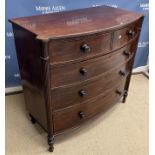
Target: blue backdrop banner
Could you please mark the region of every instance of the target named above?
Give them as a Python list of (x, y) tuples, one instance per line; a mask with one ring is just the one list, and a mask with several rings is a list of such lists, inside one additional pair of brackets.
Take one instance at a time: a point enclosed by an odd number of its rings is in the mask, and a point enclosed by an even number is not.
[(29, 0), (28, 1), (22, 0), (6, 0), (6, 46), (5, 58), (6, 68), (6, 87), (8, 87), (20, 85), (20, 77), (16, 54), (14, 42), (14, 36), (12, 30), (11, 24), (8, 21), (8, 19), (13, 18), (26, 16), (30, 16), (40, 14), (44, 14), (58, 12), (69, 10), (76, 10), (74, 9), (93, 7), (101, 5), (106, 5), (111, 6), (117, 8), (122, 8), (124, 9), (142, 13), (145, 15), (144, 23), (143, 24), (142, 31), (138, 45), (137, 54), (135, 59), (134, 68), (137, 67), (146, 65), (147, 61), (148, 54), (149, 48), (148, 43), (149, 45), (149, 23), (149, 4), (148, 0), (80, 0), (76, 1), (70, 0)]

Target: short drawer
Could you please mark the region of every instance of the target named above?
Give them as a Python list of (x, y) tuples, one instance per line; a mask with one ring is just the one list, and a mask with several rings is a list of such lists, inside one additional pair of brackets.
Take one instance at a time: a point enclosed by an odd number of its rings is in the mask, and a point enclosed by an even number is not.
[(115, 103), (119, 101), (121, 98), (123, 93), (124, 87), (123, 85), (119, 86), (118, 86), (111, 90), (106, 94), (105, 94), (85, 103), (80, 104), (60, 111), (54, 112), (53, 116), (54, 126), (54, 132), (57, 133), (61, 132), (64, 130), (77, 126), (101, 112), (103, 112)]
[(105, 34), (96, 34), (80, 37), (76, 37), (69, 39), (65, 39), (53, 40), (49, 43), (50, 59), (51, 63), (62, 63), (70, 61), (78, 60), (80, 59), (89, 58), (95, 55), (97, 55), (101, 53), (108, 53), (111, 49), (111, 33), (107, 33)]
[(137, 23), (135, 23), (131, 25), (122, 29), (118, 30), (114, 32), (113, 45), (113, 50), (120, 48), (126, 44), (131, 40), (133, 39), (138, 35), (139, 31), (139, 26), (138, 28)]
[(116, 85), (116, 81), (118, 83), (122, 82), (123, 84), (129, 74), (131, 61), (128, 61), (127, 63), (117, 66), (111, 70), (101, 76), (98, 77), (92, 80), (89, 80), (85, 82), (79, 83), (81, 84), (76, 84), (72, 86), (55, 89), (51, 90), (51, 98), (53, 107), (55, 110), (68, 107), (76, 104), (81, 104), (79, 103), (84, 102), (93, 98), (101, 94), (105, 93), (111, 89)]
[(72, 63), (66, 64), (62, 66), (51, 66), (51, 88), (68, 85), (81, 82), (95, 77), (106, 72), (122, 63), (122, 64), (126, 62), (127, 60), (131, 58), (133, 53), (132, 52), (128, 46), (125, 47), (113, 53), (111, 53), (101, 57), (92, 59), (78, 63)]

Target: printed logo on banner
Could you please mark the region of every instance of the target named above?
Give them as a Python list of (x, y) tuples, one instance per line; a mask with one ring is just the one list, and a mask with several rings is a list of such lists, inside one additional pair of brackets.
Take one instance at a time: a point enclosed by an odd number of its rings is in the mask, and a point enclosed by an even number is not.
[(149, 43), (149, 41), (145, 41), (147, 42), (144, 41), (143, 42), (139, 42), (138, 44), (138, 48), (142, 48), (146, 47)]
[(11, 59), (11, 55), (5, 55), (5, 60), (10, 60)]
[(15, 78), (19, 78), (20, 76), (20, 74), (19, 73), (15, 73), (14, 76)]
[[(73, 9), (77, 9), (82, 6), (82, 3), (79, 2), (76, 6), (72, 3), (66, 5), (65, 0), (64, 2), (63, 0), (61, 4), (53, 4), (49, 3), (49, 0), (35, 0), (38, 2), (34, 4), (27, 2), (28, 5), (23, 5), (26, 3), (20, 3), (16, 0), (11, 3), (6, 4), (9, 5), (6, 7), (12, 6), (12, 8), (14, 8), (13, 6), (17, 6), (15, 10), (13, 11), (14, 13), (14, 17), (18, 17), (19, 16), (19, 12), (21, 12), (21, 16), (26, 16), (27, 11), (28, 12), (33, 15), (35, 11), (36, 12), (40, 14), (44, 14), (58, 12), (65, 11), (67, 6), (68, 6)], [(85, 5), (94, 7), (104, 5), (110, 6), (116, 8), (120, 7), (121, 5), (121, 8), (131, 9), (143, 13), (148, 14), (149, 8), (149, 2), (145, 0), (138, 0), (134, 1), (134, 5), (133, 3), (128, 3), (128, 2), (132, 0), (125, 0), (128, 1), (127, 3), (124, 3), (124, 1), (120, 1), (114, 2), (116, 1), (109, 1), (111, 0), (101, 2), (94, 0), (94, 4), (88, 1), (84, 2)], [(7, 85), (9, 86), (10, 84), (9, 79), (13, 79), (13, 84), (15, 85), (19, 84), (20, 78), (20, 74), (15, 66), (10, 67), (11, 63), (16, 63), (15, 58), (14, 60), (15, 52), (11, 52), (10, 50), (6, 52), (5, 58), (6, 62), (12, 62), (7, 64), (7, 68), (6, 72), (9, 73), (13, 68), (14, 72), (12, 73), (12, 77), (6, 77), (8, 78), (6, 81), (6, 87)], [(73, 26), (79, 24), (90, 22), (92, 22), (92, 18), (85, 16), (87, 15), (83, 15), (83, 17), (75, 18), (71, 18), (71, 20), (70, 21), (66, 21), (67, 26)], [(8, 26), (9, 28), (5, 34), (6, 38), (7, 46), (8, 49), (13, 47), (12, 46), (14, 37), (14, 35), (10, 26), (8, 22), (6, 22), (6, 27)], [(145, 35), (141, 36), (143, 41), (139, 40), (138, 47), (140, 51), (144, 52), (143, 50), (146, 46), (147, 53), (149, 51), (148, 46), (149, 42), (147, 38), (147, 30), (145, 30)], [(139, 65), (135, 67), (137, 67), (144, 64), (145, 62), (146, 61), (136, 59), (136, 63)], [(31, 27), (35, 28), (36, 25), (33, 23), (29, 24), (25, 24), (22, 26), (27, 27)], [(121, 25), (123, 20), (128, 20), (128, 18), (124, 16), (123, 17), (116, 19), (119, 20), (120, 18), (120, 23)], [(8, 12), (8, 19), (12, 18), (12, 16), (11, 12), (12, 11)], [(147, 24), (147, 20), (144, 20), (144, 24)], [(29, 10), (31, 6), (33, 10)], [(23, 6), (23, 13), (21, 9)], [(21, 0), (21, 2), (23, 1), (25, 0)], [(138, 6), (138, 8), (136, 7), (134, 6)], [(148, 29), (148, 27), (145, 28)]]
[(101, 5), (101, 4), (93, 4), (92, 7), (102, 6)]
[(141, 10), (149, 10), (149, 3), (140, 3), (139, 7), (143, 9)]
[(60, 12), (66, 10), (66, 7), (63, 5), (60, 5), (56, 6), (36, 6), (35, 9), (37, 12), (41, 12), (43, 14), (52, 13), (56, 12)]
[(14, 37), (14, 36), (13, 32), (6, 32), (6, 37), (10, 38)]

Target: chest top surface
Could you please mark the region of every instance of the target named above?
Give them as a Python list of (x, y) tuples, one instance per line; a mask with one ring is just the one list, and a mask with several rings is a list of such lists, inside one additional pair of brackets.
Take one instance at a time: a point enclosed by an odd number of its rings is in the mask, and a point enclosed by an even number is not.
[(67, 11), (63, 12), (40, 15), (25, 17), (17, 18), (9, 20), (12, 23), (24, 28), (25, 29), (35, 34), (38, 39), (45, 40), (56, 38), (66, 37), (73, 36), (95, 33), (102, 31), (112, 30), (113, 29), (118, 28), (133, 22), (143, 16), (142, 14), (115, 8), (110, 7), (106, 6), (98, 6), (100, 7), (95, 7), (77, 10), (71, 11)]

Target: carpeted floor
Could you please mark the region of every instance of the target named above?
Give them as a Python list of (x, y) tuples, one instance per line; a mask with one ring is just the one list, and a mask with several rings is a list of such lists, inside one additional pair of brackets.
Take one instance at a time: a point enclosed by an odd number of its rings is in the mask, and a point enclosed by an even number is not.
[[(91, 122), (86, 124), (78, 129), (60, 136), (55, 139), (55, 149), (53, 155), (148, 155), (148, 80), (145, 76), (141, 75), (133, 75), (130, 87), (130, 89), (127, 101), (125, 104), (119, 103), (117, 104), (103, 115), (101, 115)], [(43, 155), (52, 154), (47, 151), (48, 146), (47, 143), (47, 134), (36, 124), (32, 125), (29, 119), (25, 106), (24, 102), (23, 93), (19, 94), (6, 96), (6, 155)]]

